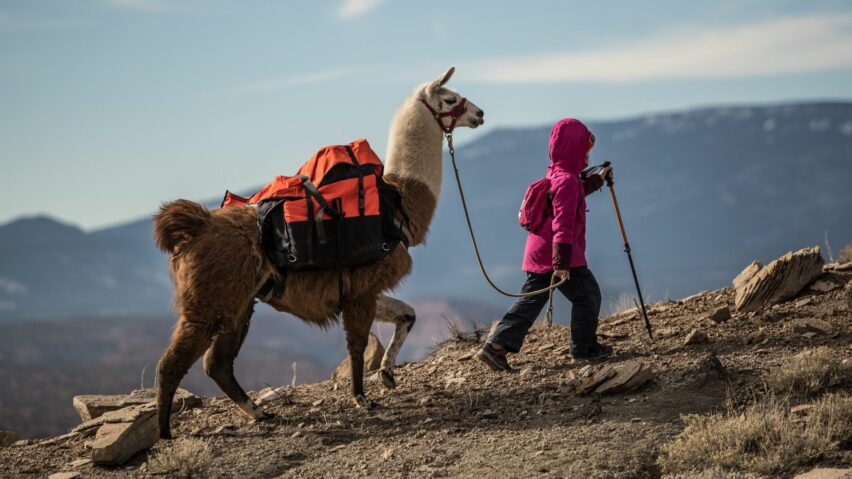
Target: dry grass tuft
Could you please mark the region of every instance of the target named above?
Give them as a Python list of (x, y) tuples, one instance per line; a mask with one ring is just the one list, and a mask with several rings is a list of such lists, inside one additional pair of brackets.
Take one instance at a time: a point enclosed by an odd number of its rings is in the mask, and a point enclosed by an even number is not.
[(212, 470), (213, 455), (208, 444), (200, 440), (189, 438), (180, 438), (156, 452), (148, 462), (148, 471), (152, 474), (166, 476), (170, 478), (191, 479), (208, 479), (216, 477)]
[(479, 343), (483, 341), (486, 333), (483, 327), (471, 318), (467, 318), (468, 327), (465, 326), (462, 321), (455, 317), (444, 314), (443, 318), (448, 330), (448, 336), (445, 342), (466, 343)]
[(836, 354), (829, 348), (823, 347), (801, 353), (792, 357), (790, 361), (768, 374), (766, 380), (768, 387), (774, 392), (795, 397), (806, 398), (816, 397), (834, 386), (842, 384), (852, 378), (852, 366), (842, 363)]
[(685, 415), (686, 428), (674, 441), (666, 445), (658, 461), (665, 473), (682, 473), (719, 467), (728, 470), (749, 471), (764, 474), (770, 474), (791, 469), (810, 462), (827, 453), (846, 446), (852, 438), (852, 396), (848, 395), (828, 395), (818, 401), (809, 415), (802, 418), (789, 417), (785, 404), (773, 399), (752, 406), (740, 413), (717, 414), (708, 416)]

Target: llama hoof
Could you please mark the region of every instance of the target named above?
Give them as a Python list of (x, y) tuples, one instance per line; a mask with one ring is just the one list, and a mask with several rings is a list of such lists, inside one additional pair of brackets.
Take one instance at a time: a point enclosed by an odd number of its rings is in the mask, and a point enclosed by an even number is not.
[(378, 378), (385, 387), (389, 389), (393, 389), (396, 387), (396, 383), (393, 372), (390, 370), (383, 369), (378, 371), (377, 376)]
[(356, 407), (367, 410), (372, 409), (376, 404), (365, 397), (367, 396), (362, 395), (358, 395), (353, 398), (355, 403)]

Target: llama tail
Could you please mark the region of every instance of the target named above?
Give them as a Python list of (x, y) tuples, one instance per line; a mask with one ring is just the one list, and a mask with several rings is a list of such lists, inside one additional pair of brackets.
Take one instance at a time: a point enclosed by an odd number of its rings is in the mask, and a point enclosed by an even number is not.
[(181, 244), (194, 238), (207, 227), (210, 221), (210, 212), (203, 206), (194, 202), (182, 199), (161, 205), (159, 213), (154, 216), (154, 235), (157, 246), (162, 251), (173, 254)]

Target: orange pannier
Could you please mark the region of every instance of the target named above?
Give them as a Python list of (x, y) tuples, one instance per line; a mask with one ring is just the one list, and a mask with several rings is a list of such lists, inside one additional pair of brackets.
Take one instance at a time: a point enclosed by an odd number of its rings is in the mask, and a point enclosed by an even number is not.
[(248, 199), (226, 191), (222, 207), (256, 205), (262, 245), (269, 259), (281, 268), (292, 269), (325, 268), (362, 265), (380, 260), (392, 251), (400, 241), (406, 241), (400, 227), (408, 219), (402, 209), (398, 189), (382, 181), (383, 165), (366, 140), (362, 139), (346, 145), (335, 145), (322, 148), (299, 169), (297, 176), (279, 176)]

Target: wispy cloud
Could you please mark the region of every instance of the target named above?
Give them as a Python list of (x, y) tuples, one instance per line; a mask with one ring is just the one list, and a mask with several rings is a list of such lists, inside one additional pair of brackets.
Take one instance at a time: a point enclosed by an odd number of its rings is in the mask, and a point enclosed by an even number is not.
[(361, 16), (375, 9), (388, 1), (386, 0), (343, 0), (337, 11), (338, 16), (342, 18), (352, 18)]
[(108, 5), (116, 7), (142, 11), (147, 12), (160, 13), (177, 11), (183, 8), (175, 2), (170, 0), (105, 0)]
[(278, 91), (294, 87), (316, 84), (330, 81), (350, 75), (359, 70), (357, 67), (342, 67), (298, 75), (249, 83), (237, 88), (240, 93), (253, 93)]
[(478, 82), (503, 83), (621, 82), (674, 78), (726, 78), (762, 75), (796, 73), (852, 67), (852, 14), (833, 16), (808, 16), (782, 19), (712, 30), (697, 30), (668, 33), (634, 41), (621, 46), (581, 52), (565, 52), (485, 59), (469, 64), (466, 69)]

